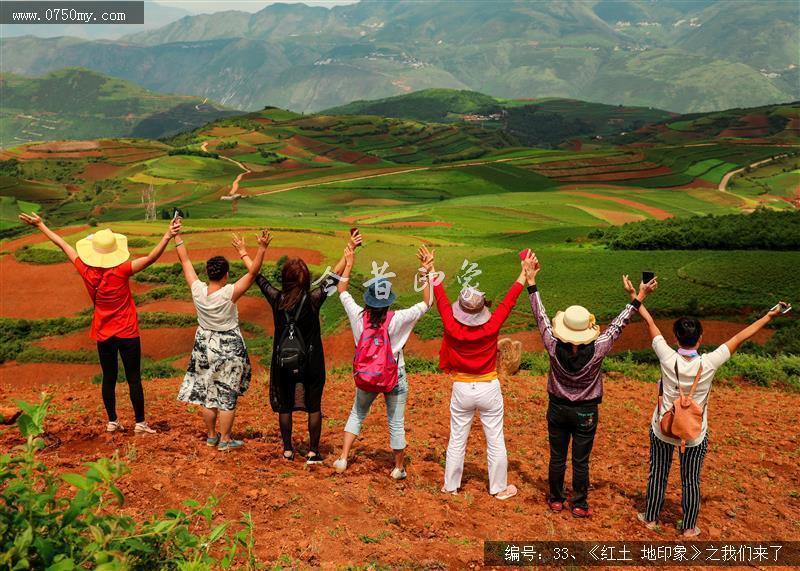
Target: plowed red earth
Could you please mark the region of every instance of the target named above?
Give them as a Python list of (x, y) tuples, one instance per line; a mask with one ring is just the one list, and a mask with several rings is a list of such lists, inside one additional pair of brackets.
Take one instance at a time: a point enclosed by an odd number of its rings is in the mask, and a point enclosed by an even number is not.
[[(635, 518), (642, 508), (647, 472), (649, 418), (655, 397), (655, 385), (620, 378), (608, 379), (592, 461), (591, 520), (574, 520), (568, 513), (550, 514), (544, 503), (547, 482), (546, 391), (544, 377), (516, 376), (505, 384), (505, 435), (510, 458), (509, 480), (520, 488), (519, 496), (502, 503), (487, 494), (484, 436), (476, 426), (469, 441), (462, 489), (458, 496), (441, 495), (444, 453), (448, 441), (450, 380), (441, 375), (412, 375), (406, 418), (408, 445), (408, 479), (398, 483), (389, 478), (390, 461), (384, 404), (377, 402), (355, 447), (355, 457), (344, 475), (335, 475), (330, 464), (340, 447), (342, 426), (352, 404), (353, 386), (349, 379), (329, 377), (323, 401), (324, 422), (322, 449), (327, 463), (308, 469), (301, 461), (283, 461), (276, 417), (269, 411), (265, 378), (255, 378), (249, 392), (240, 402), (235, 433), (246, 440), (245, 448), (224, 455), (205, 445), (199, 414), (175, 400), (180, 378), (146, 381), (145, 388), (149, 422), (160, 431), (157, 435), (105, 434), (99, 386), (88, 384), (92, 367), (86, 365), (86, 378), (52, 377), (51, 365), (42, 366), (37, 384), (23, 382), (14, 364), (0, 367), (0, 406), (11, 405), (12, 398), (35, 400), (42, 389), (54, 395), (54, 412), (45, 424), (56, 445), (39, 454), (43, 461), (59, 472), (78, 472), (84, 462), (118, 453), (132, 471), (119, 482), (127, 499), (121, 511), (142, 519), (192, 498), (202, 501), (212, 494), (221, 500), (215, 512), (215, 521), (236, 520), (242, 512), (251, 511), (256, 527), (256, 554), (268, 562), (287, 554), (297, 567), (320, 565), (331, 569), (374, 560), (394, 567), (464, 568), (481, 564), (483, 539), (550, 540), (674, 540), (680, 513), (677, 463), (672, 473), (660, 531), (646, 531)], [(796, 396), (771, 389), (715, 386), (710, 405), (710, 446), (704, 469), (700, 518), (701, 540), (800, 540), (800, 473), (797, 468)], [(131, 428), (132, 420), (125, 385), (118, 386), (119, 418)], [(295, 443), (301, 453), (306, 451), (303, 414), (295, 415)], [(7, 450), (23, 441), (14, 430), (0, 433), (0, 449)]]

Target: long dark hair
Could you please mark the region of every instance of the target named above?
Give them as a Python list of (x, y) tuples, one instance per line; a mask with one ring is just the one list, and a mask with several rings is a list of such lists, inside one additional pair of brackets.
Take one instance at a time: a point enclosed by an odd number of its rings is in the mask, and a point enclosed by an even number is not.
[(368, 306), (361, 313), (367, 313), (371, 328), (376, 329), (380, 327), (386, 319), (389, 307), (376, 308)]
[(310, 290), (310, 272), (305, 262), (299, 258), (291, 258), (284, 263), (281, 274), (282, 288), (283, 295), (281, 297), (279, 304), (279, 309), (286, 310), (294, 308), (300, 300), (304, 294), (308, 294)]

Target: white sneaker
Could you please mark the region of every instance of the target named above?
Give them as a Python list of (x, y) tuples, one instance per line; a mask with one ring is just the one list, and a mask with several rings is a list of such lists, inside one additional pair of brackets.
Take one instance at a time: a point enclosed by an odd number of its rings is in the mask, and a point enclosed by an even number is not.
[(338, 458), (333, 464), (334, 467), (337, 473), (341, 473), (345, 472), (346, 469), (348, 464), (347, 459), (343, 458)]
[(154, 434), (158, 432), (154, 429), (152, 429), (146, 422), (140, 422), (135, 424), (134, 433), (143, 433)]
[(123, 425), (118, 421), (109, 421), (106, 428), (106, 432), (112, 433), (115, 432), (120, 431), (124, 431), (125, 429)]
[(407, 473), (405, 469), (400, 469), (396, 467), (392, 470), (391, 475), (391, 477), (395, 480), (402, 480), (406, 479), (407, 475)]

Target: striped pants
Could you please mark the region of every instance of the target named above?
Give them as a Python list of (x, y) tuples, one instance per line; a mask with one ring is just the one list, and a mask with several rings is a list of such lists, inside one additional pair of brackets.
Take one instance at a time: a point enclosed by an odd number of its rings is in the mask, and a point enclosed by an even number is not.
[[(687, 447), (683, 454), (679, 450), (681, 482), (681, 503), (683, 518), (683, 530), (691, 529), (695, 527), (700, 506), (700, 475), (708, 444), (708, 439), (707, 435), (700, 444), (691, 448)], [(650, 428), (650, 462), (649, 475), (646, 494), (646, 507), (645, 516), (647, 521), (652, 522), (657, 521), (663, 506), (669, 474), (672, 462), (674, 445), (661, 441)]]

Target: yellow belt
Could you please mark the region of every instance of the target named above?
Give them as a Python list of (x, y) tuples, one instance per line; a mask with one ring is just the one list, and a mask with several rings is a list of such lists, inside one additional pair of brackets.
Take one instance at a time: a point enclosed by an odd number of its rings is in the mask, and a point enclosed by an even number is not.
[(452, 380), (456, 382), (490, 382), (498, 378), (498, 375), (496, 371), (491, 372), (486, 374), (483, 374), (453, 373)]

